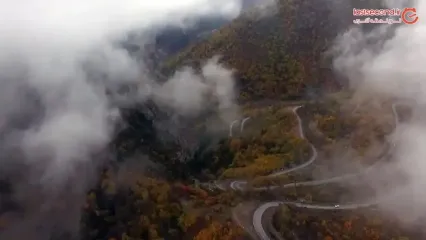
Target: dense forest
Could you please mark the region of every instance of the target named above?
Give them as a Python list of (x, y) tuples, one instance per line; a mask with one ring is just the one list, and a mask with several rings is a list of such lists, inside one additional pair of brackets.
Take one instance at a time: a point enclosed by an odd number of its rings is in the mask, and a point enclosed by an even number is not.
[[(274, 103), (259, 107), (248, 104), (242, 108), (244, 117), (250, 117), (243, 133), (236, 130), (232, 137), (223, 139), (200, 138), (197, 150), (182, 162), (184, 150), (178, 141), (161, 142), (153, 126), (156, 118), (149, 118), (145, 113), (129, 112), (128, 117), (129, 127), (120, 133), (114, 145), (123, 160), (136, 151), (147, 152), (154, 161), (164, 166), (165, 174), (161, 170), (148, 176), (129, 177), (125, 184), (119, 184), (113, 170), (106, 170), (97, 186), (88, 196), (83, 222), (86, 239), (230, 239), (246, 239), (246, 233), (233, 222), (230, 209), (243, 200), (249, 198), (276, 198), (276, 194), (219, 192), (200, 188), (190, 180), (195, 178), (201, 181), (242, 178), (251, 180), (250, 185), (278, 184), (311, 179), (309, 175), (297, 174), (273, 178), (264, 177), (277, 169), (295, 166), (303, 162), (312, 154), (306, 141), (300, 137), (296, 127), (298, 123), (290, 105), (282, 104), (282, 100), (313, 99), (314, 103), (306, 106), (300, 113), (303, 119), (312, 119), (303, 123), (306, 128), (312, 123), (322, 135), (316, 136), (313, 130), (307, 132), (307, 136), (319, 147), (327, 151), (337, 140), (345, 138), (351, 139), (351, 146), (361, 152), (368, 147), (368, 141), (382, 141), (385, 134), (389, 132), (392, 126), (383, 128), (383, 122), (378, 122), (365, 113), (347, 114), (342, 107), (342, 102), (331, 99), (317, 101), (321, 96), (344, 88), (344, 82), (332, 73), (329, 59), (324, 54), (337, 34), (353, 20), (347, 17), (338, 21), (340, 14), (333, 14), (333, 6), (324, 2), (280, 0), (275, 10), (263, 15), (255, 10), (248, 12), (241, 17), (213, 32), (209, 37), (190, 46), (164, 63), (162, 71), (167, 75), (186, 64), (198, 67), (206, 60), (218, 54), (227, 66), (235, 69), (240, 93), (239, 100), (246, 103), (254, 100), (273, 99)], [(290, 223), (280, 219), (277, 228), (284, 236), (288, 236), (288, 229), (294, 227), (295, 231), (304, 232), (300, 223), (323, 225), (323, 229), (311, 228), (306, 234), (318, 234), (315, 239), (332, 239), (341, 232), (331, 233), (327, 224), (336, 224), (331, 220), (323, 220), (298, 213), (298, 209), (291, 209), (291, 216), (286, 209), (285, 219), (295, 219)], [(343, 192), (341, 189), (325, 193), (306, 190), (306, 200), (328, 199)], [(369, 237), (375, 234), (390, 234), (396, 236), (393, 232), (383, 233), (373, 228), (361, 236)], [(299, 196), (290, 191), (288, 197), (299, 198), (305, 190), (300, 190)], [(349, 224), (340, 219), (335, 221), (343, 224), (342, 229)], [(161, 110), (155, 109), (153, 115), (161, 116)], [(168, 46), (181, 48), (175, 42)], [(276, 216), (282, 218), (284, 214), (281, 210)], [(188, 126), (202, 125), (202, 121)], [(354, 222), (356, 226), (364, 223)], [(144, 141), (139, 141), (141, 135)]]
[(400, 223), (379, 215), (374, 209), (364, 209), (356, 211), (337, 212), (326, 212), (319, 210), (300, 209), (282, 205), (274, 216), (274, 226), (277, 232), (286, 239), (321, 239), (325, 240), (342, 239), (364, 240), (367, 239), (395, 239), (399, 240), (416, 239), (414, 235), (405, 235), (405, 230), (398, 226)]
[(340, 84), (332, 73), (323, 54), (341, 28), (342, 21), (332, 21), (332, 6), (326, 2), (319, 3), (303, 0), (305, 1), (279, 1), (277, 6), (272, 6), (276, 11), (271, 10), (265, 14), (250, 12), (214, 33), (209, 39), (189, 48), (170, 60), (166, 65), (165, 69), (173, 69), (184, 64), (191, 64), (195, 66), (204, 60), (217, 54), (221, 55), (224, 63), (237, 71), (242, 100), (270, 98), (283, 99), (293, 99), (303, 97), (307, 90), (335, 90), (339, 88)]
[[(353, 198), (353, 193), (336, 186), (330, 190), (305, 188), (295, 192), (260, 193), (211, 190), (198, 186), (197, 181), (245, 179), (253, 186), (288, 183), (313, 179), (310, 174), (295, 173), (273, 178), (265, 176), (277, 169), (290, 168), (305, 162), (312, 154), (306, 139), (302, 138), (298, 129), (298, 120), (293, 110), (295, 105), (285, 103), (289, 100), (299, 100), (304, 107), (297, 111), (302, 119), (306, 137), (326, 155), (332, 155), (338, 141), (346, 139), (351, 147), (361, 155), (365, 154), (372, 143), (383, 143), (384, 137), (393, 127), (389, 100), (385, 99), (374, 109), (369, 109), (370, 102), (359, 106), (348, 104), (350, 97), (336, 96), (331, 93), (349, 94), (344, 89), (346, 83), (332, 72), (329, 58), (324, 54), (338, 33), (351, 22), (351, 5), (343, 5), (344, 16), (325, 0), (279, 0), (275, 7), (261, 11), (253, 10), (224, 26), (223, 20), (200, 24), (200, 28), (218, 29), (206, 38), (199, 38), (200, 29), (182, 35), (182, 31), (169, 29), (155, 39), (170, 55), (190, 43), (197, 42), (163, 62), (161, 70), (166, 76), (185, 64), (199, 67), (205, 60), (220, 54), (222, 63), (236, 70), (239, 92), (239, 102), (247, 104), (241, 106), (244, 117), (250, 117), (243, 132), (238, 124), (229, 138), (227, 133), (216, 136), (208, 135), (203, 127), (209, 114), (193, 119), (185, 119), (181, 132), (195, 138), (195, 147), (189, 149), (185, 138), (170, 134), (160, 123), (169, 121), (170, 116), (153, 103), (121, 110), (126, 124), (117, 130), (114, 140), (110, 145), (114, 158), (103, 166), (96, 185), (90, 188), (82, 206), (81, 235), (83, 240), (134, 240), (147, 239), (154, 240), (167, 239), (223, 240), (250, 239), (245, 231), (234, 221), (231, 211), (239, 202), (250, 200), (285, 198), (292, 199), (305, 198), (309, 201), (329, 201), (338, 194)], [(393, 227), (396, 223), (372, 219), (359, 213), (315, 213), (290, 207), (281, 207), (275, 216), (275, 229), (287, 239), (402, 239), (402, 230)], [(0, 177), (0, 232), (12, 224), (4, 213), (12, 208), (8, 198), (6, 210), (2, 208), (6, 200), (2, 197), (12, 192)], [(250, 101), (257, 101), (271, 98), (273, 103), (263, 106), (249, 105)], [(180, 41), (167, 41), (175, 36)], [(373, 118), (379, 113), (383, 118)], [(352, 4), (364, 4), (360, 0)]]
[[(304, 199), (305, 202), (322, 203), (360, 199), (360, 192), (353, 189), (364, 188), (363, 198), (374, 196), (374, 191), (363, 186), (351, 187), (329, 184), (323, 187), (308, 187), (272, 192), (239, 192), (212, 190), (201, 187), (185, 178), (180, 181), (178, 177), (168, 180), (154, 173), (141, 175), (139, 169), (131, 167), (118, 172), (113, 169), (105, 169), (97, 186), (88, 195), (83, 222), (85, 239), (177, 239), (248, 239), (245, 232), (232, 221), (231, 209), (244, 200), (271, 200), (282, 198), (293, 200)], [(195, 174), (198, 168), (203, 169), (195, 176), (202, 181), (221, 179), (248, 179), (253, 186), (288, 183), (311, 180), (310, 174), (295, 173), (279, 177), (265, 177), (275, 169), (295, 166), (307, 160), (311, 153), (306, 141), (299, 136), (297, 130), (298, 123), (292, 110), (294, 107), (281, 103), (274, 106), (258, 107), (248, 106), (243, 109), (245, 116), (251, 117), (242, 133), (237, 126), (233, 136), (221, 142), (214, 148), (201, 154), (197, 160), (190, 161), (185, 165)], [(336, 236), (347, 236), (351, 239), (385, 239), (405, 235), (405, 231), (392, 228), (394, 222), (384, 222), (377, 225), (368, 222), (365, 216), (360, 213), (350, 213), (339, 215), (333, 212), (313, 213), (292, 208), (278, 212), (276, 218), (292, 219), (287, 221), (277, 220), (276, 230), (285, 236), (308, 236), (317, 239), (341, 239)], [(367, 127), (378, 127), (377, 132), (370, 132), (366, 137), (379, 140), (384, 131), (388, 131), (392, 119), (386, 118), (391, 112), (390, 106), (384, 102), (383, 118), (373, 118), (367, 123), (360, 120), (369, 118), (369, 106), (362, 105), (352, 114), (342, 114), (349, 109), (355, 109), (347, 106), (347, 101), (331, 96), (319, 102), (308, 103), (299, 111), (304, 120), (303, 125), (313, 123), (323, 134), (315, 140), (314, 129), (306, 131), (311, 141), (318, 143), (318, 147), (326, 152), (333, 148), (338, 140), (351, 139)], [(365, 140), (355, 138), (351, 146), (361, 154), (363, 148), (359, 148), (358, 143)], [(328, 121), (334, 121), (339, 128), (328, 128)]]

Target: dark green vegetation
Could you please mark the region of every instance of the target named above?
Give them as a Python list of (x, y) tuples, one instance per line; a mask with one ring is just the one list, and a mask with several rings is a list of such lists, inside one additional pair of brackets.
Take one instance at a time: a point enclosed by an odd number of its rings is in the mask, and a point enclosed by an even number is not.
[(363, 240), (395, 239), (399, 240), (412, 239), (418, 239), (411, 235), (406, 235), (404, 229), (401, 228), (399, 223), (383, 216), (381, 216), (373, 209), (363, 209), (355, 211), (330, 211), (303, 209), (285, 206), (281, 206), (274, 217), (274, 226), (285, 239), (312, 239), (327, 240), (340, 239)]
[(333, 21), (332, 7), (325, 2), (316, 2), (304, 0), (300, 1), (291, 1), (283, 0), (278, 2), (277, 13), (272, 12), (263, 17), (259, 17), (254, 13), (249, 13), (216, 32), (209, 39), (191, 47), (174, 58), (167, 63), (166, 69), (171, 70), (184, 64), (198, 65), (207, 59), (217, 54), (221, 55), (226, 65), (237, 70), (237, 77), (241, 89), (240, 100), (279, 99), (285, 100), (300, 98), (310, 92), (317, 92), (321, 90), (334, 90), (341, 86), (330, 71), (330, 67), (323, 54), (339, 31), (345, 20)]
[[(247, 131), (230, 139), (209, 136), (204, 129), (192, 127), (202, 125), (204, 116), (197, 119), (185, 119), (182, 132), (195, 137), (197, 144), (191, 148), (184, 144), (186, 135), (180, 138), (159, 127), (159, 123), (170, 119), (168, 112), (149, 102), (146, 106), (122, 110), (127, 125), (118, 132), (111, 146), (119, 162), (105, 167), (96, 186), (88, 192), (82, 222), (82, 234), (84, 239), (124, 239), (129, 240), (150, 239), (155, 240), (166, 239), (227, 240), (241, 239), (244, 231), (231, 222), (230, 209), (238, 202), (252, 198), (277, 199), (276, 195), (253, 193), (242, 194), (210, 192), (191, 186), (193, 177), (203, 180), (240, 177), (255, 180), (253, 184), (268, 182), (278, 183), (299, 180), (309, 180), (310, 176), (293, 175), (287, 178), (271, 180), (264, 178), (255, 178), (269, 173), (277, 167), (291, 167), (305, 161), (310, 154), (306, 141), (298, 137), (297, 123), (289, 105), (281, 104), (271, 107), (244, 106), (244, 114), (253, 118), (246, 126)], [(333, 92), (345, 85), (332, 73), (329, 59), (323, 54), (337, 34), (352, 22), (350, 4), (338, 9), (326, 4), (332, 1), (297, 0), (280, 0), (275, 13), (260, 17), (255, 13), (251, 12), (221, 28), (207, 39), (188, 48), (165, 63), (163, 70), (168, 73), (185, 64), (199, 66), (205, 60), (217, 54), (222, 55), (222, 61), (228, 66), (235, 69), (240, 92), (239, 101), (246, 103), (255, 100), (271, 99), (277, 101), (314, 97), (322, 99), (324, 93)], [(317, 146), (325, 146), (349, 135), (352, 130), (371, 125), (370, 117), (360, 125), (358, 120), (343, 118), (337, 103), (321, 102), (308, 106), (298, 114), (304, 119), (311, 119), (323, 135), (316, 136), (310, 131), (306, 131), (306, 137)], [(276, 226), (288, 238), (288, 229), (293, 228), (298, 232), (304, 232), (307, 223), (322, 226), (321, 220), (296, 209), (292, 209), (280, 223), (289, 223), (285, 226)], [(158, 43), (163, 46), (171, 54), (189, 43), (199, 34), (195, 31), (185, 36), (179, 30), (171, 30), (158, 38)], [(154, 165), (142, 168), (125, 167), (129, 158), (139, 154), (147, 155)], [(325, 230), (307, 231), (307, 239), (318, 239), (339, 236), (340, 232), (330, 233), (333, 227)], [(0, 230), (10, 224), (0, 214)], [(9, 192), (7, 185), (0, 182), (0, 194)], [(223, 23), (207, 23), (207, 28), (214, 28)], [(169, 43), (163, 39), (178, 37)], [(310, 122), (306, 121), (302, 124), (306, 130)], [(354, 143), (360, 143), (364, 139), (356, 139)], [(286, 222), (289, 215), (294, 221)], [(382, 236), (395, 236), (387, 233)]]
[(168, 27), (164, 29), (161, 33), (156, 36), (155, 40), (155, 44), (157, 48), (162, 50), (166, 55), (175, 54), (181, 50), (189, 45), (197, 42), (209, 37), (211, 33), (215, 30), (228, 23), (229, 23), (229, 20), (222, 18), (218, 17), (216, 18), (202, 18), (195, 21), (194, 26), (188, 29), (184, 29), (177, 27)]

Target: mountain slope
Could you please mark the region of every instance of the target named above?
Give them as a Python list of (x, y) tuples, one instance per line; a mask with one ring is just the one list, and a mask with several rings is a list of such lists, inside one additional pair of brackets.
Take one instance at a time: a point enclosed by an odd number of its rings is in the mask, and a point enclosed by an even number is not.
[(218, 30), (207, 40), (190, 47), (167, 62), (164, 67), (165, 72), (172, 72), (175, 68), (185, 64), (198, 65), (204, 60), (218, 54), (222, 55), (224, 64), (237, 70), (237, 75), (242, 92), (240, 98), (244, 100), (268, 98), (285, 99), (299, 98), (305, 94), (306, 86), (319, 87), (326, 89), (337, 89), (339, 86), (325, 63), (322, 54), (330, 44), (331, 40), (338, 34), (342, 26), (347, 26), (352, 19), (332, 21), (337, 15), (333, 15), (332, 8), (328, 1), (303, 1), (281, 0), (269, 10), (279, 10), (274, 13), (256, 12), (252, 11), (235, 20), (230, 24)]
[(158, 48), (166, 54), (175, 54), (187, 46), (191, 43), (196, 42), (202, 39), (210, 34), (214, 30), (224, 25), (230, 21), (225, 18), (218, 17), (214, 18), (202, 18), (197, 21), (192, 28), (186, 29), (181, 28), (177, 27), (170, 27), (166, 28), (158, 34), (155, 38), (155, 43), (157, 48)]

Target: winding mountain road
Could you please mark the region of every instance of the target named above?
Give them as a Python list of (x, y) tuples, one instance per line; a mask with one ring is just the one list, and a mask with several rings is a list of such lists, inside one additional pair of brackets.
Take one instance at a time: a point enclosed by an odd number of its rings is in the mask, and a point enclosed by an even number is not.
[[(376, 163), (370, 166), (363, 171), (358, 173), (352, 173), (325, 179), (292, 183), (286, 184), (279, 186), (277, 185), (264, 187), (250, 188), (246, 187), (248, 182), (245, 180), (235, 180), (229, 183), (229, 187), (233, 190), (238, 190), (243, 191), (249, 189), (253, 191), (259, 191), (272, 190), (278, 188), (288, 188), (300, 186), (315, 186), (320, 185), (352, 179), (358, 177), (363, 174), (367, 173), (374, 169), (378, 166), (380, 161), (377, 161)], [(302, 164), (292, 168), (278, 171), (266, 176), (277, 176), (287, 174), (307, 167), (313, 163), (317, 159), (318, 153), (316, 148), (312, 143), (308, 142), (310, 147), (312, 151), (312, 154), (308, 161)], [(301, 138), (306, 139), (304, 134), (303, 127), (301, 117), (297, 114), (297, 110), (303, 106), (295, 106), (292, 110), (296, 116), (298, 121), (298, 128), (299, 134)], [(398, 104), (394, 103), (396, 104), (392, 104), (392, 109), (395, 121), (395, 127), (399, 122), (399, 117), (396, 111), (396, 107)], [(222, 190), (226, 189), (222, 183), (214, 182), (216, 187)], [(388, 156), (384, 153), (382, 157)]]
[(260, 239), (265, 240), (269, 240), (271, 239), (267, 233), (262, 223), (262, 219), (264, 212), (270, 208), (275, 208), (279, 206), (284, 204), (286, 205), (290, 205), (301, 208), (313, 209), (322, 210), (346, 210), (355, 209), (372, 206), (372, 205), (376, 204), (381, 201), (377, 200), (374, 200), (362, 203), (357, 203), (341, 205), (328, 205), (310, 204), (306, 204), (297, 202), (285, 201), (280, 201), (268, 202), (261, 205), (256, 209), (253, 215), (253, 225), (256, 233)]
[[(309, 147), (310, 147), (312, 152), (312, 156), (309, 159), (309, 160), (302, 164), (292, 168), (288, 169), (284, 169), (273, 173), (268, 175), (272, 177), (287, 174), (291, 172), (296, 171), (300, 169), (302, 169), (310, 165), (317, 159), (318, 153), (316, 148), (309, 142), (308, 141)], [(230, 183), (230, 188), (234, 190), (238, 190), (242, 191), (245, 190), (245, 186), (247, 185), (247, 181), (241, 180), (236, 180)], [(305, 137), (302, 125), (302, 121), (300, 117), (297, 113), (297, 110), (303, 106), (297, 106), (292, 109), (292, 110), (296, 117), (297, 117), (298, 123), (298, 128), (299, 136), (304, 139), (305, 139)], [(260, 188), (252, 188), (252, 190), (266, 190), (269, 188), (267, 187), (264, 187)], [(294, 186), (294, 184), (291, 185)]]
[[(262, 219), (264, 212), (270, 208), (274, 208), (284, 204), (302, 208), (329, 210), (337, 210), (354, 209), (371, 206), (381, 201), (378, 199), (373, 200), (361, 203), (355, 203), (340, 205), (329, 205), (307, 204), (299, 202), (283, 201), (266, 202), (259, 206), (255, 211), (253, 215), (253, 226), (259, 238), (263, 240), (270, 240), (269, 236), (266, 232), (262, 224)], [(261, 191), (272, 190), (278, 188), (287, 188), (301, 186), (313, 186), (342, 181), (354, 178), (371, 171), (378, 166), (379, 160), (376, 163), (367, 168), (362, 172), (358, 173), (348, 174), (326, 179), (292, 183), (288, 184), (254, 188), (250, 188), (250, 190)], [(310, 165), (317, 159), (318, 153), (316, 148), (312, 143), (308, 142), (312, 152), (312, 154), (308, 161), (302, 164), (292, 168), (278, 171), (267, 176), (278, 176), (302, 169)], [(242, 191), (249, 190), (246, 180), (234, 180), (228, 184), (221, 182), (214, 182), (214, 186), (221, 190), (225, 191), (228, 187), (233, 190), (238, 190)], [(298, 120), (298, 131), (301, 138), (306, 139), (304, 133), (302, 121), (297, 112), (297, 110), (303, 106), (297, 106), (292, 109)], [(392, 109), (395, 121), (395, 127), (399, 124), (400, 120), (396, 110), (397, 103), (392, 104)], [(232, 131), (232, 127), (236, 122), (235, 120), (230, 127), (230, 134)], [(380, 157), (383, 158), (387, 156), (386, 152)], [(389, 153), (389, 148), (385, 150)], [(394, 142), (391, 147), (395, 146)]]
[[(268, 202), (264, 203), (258, 207), (255, 211), (253, 215), (253, 226), (258, 237), (262, 240), (269, 240), (271, 239), (267, 233), (262, 223), (263, 214), (270, 208), (275, 208), (282, 204), (291, 205), (296, 207), (312, 209), (331, 210), (342, 210), (355, 209), (372, 206), (384, 200), (385, 199), (376, 199), (368, 201), (361, 203), (355, 203), (340, 205), (328, 205), (310, 204), (306, 204), (298, 202), (284, 201), (278, 201)], [(281, 188), (285, 188), (299, 186), (314, 186), (334, 182), (350, 179), (370, 171), (378, 165), (377, 162), (371, 166), (361, 173), (349, 174), (344, 175), (332, 178), (322, 180), (310, 181), (287, 184), (280, 186), (274, 186), (270, 187), (262, 188), (262, 190), (281, 187)], [(399, 117), (396, 111), (396, 104), (392, 104), (392, 109), (395, 121), (395, 127), (399, 122)], [(302, 128), (300, 122), (299, 120), (299, 127)], [(315, 150), (315, 148), (311, 143), (311, 145)], [(256, 190), (260, 188), (254, 189)]]

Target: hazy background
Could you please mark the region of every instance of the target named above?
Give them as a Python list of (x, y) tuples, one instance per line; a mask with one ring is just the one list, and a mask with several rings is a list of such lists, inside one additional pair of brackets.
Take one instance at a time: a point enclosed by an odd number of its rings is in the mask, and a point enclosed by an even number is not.
[[(386, 212), (394, 215), (408, 223), (412, 223), (422, 217), (426, 206), (424, 187), (426, 182), (426, 151), (424, 146), (426, 142), (425, 110), (426, 90), (426, 81), (425, 68), (423, 63), (426, 58), (426, 24), (424, 20), (426, 16), (426, 1), (386, 1), (388, 8), (405, 6), (410, 7), (416, 7), (419, 20), (415, 25), (387, 26), (381, 26), (369, 31), (362, 31), (356, 26), (345, 33), (336, 41), (337, 54), (334, 63), (335, 68), (346, 76), (350, 81), (352, 87), (362, 94), (393, 97), (398, 101), (410, 99), (415, 101), (417, 105), (413, 106), (414, 112), (413, 119), (406, 123), (399, 125), (393, 139), (399, 141), (393, 157), (393, 162), (369, 175), (371, 183), (380, 182), (376, 188), (380, 195), (389, 199), (380, 205)], [(383, 185), (392, 186), (385, 189)], [(397, 197), (389, 198), (388, 195)]]
[[(14, 1), (0, 0), (0, 170), (0, 177), (13, 181), (13, 201), (17, 202), (20, 214), (6, 217), (6, 221), (12, 221), (11, 228), (0, 234), (0, 239), (49, 239), (53, 231), (77, 234), (81, 207), (87, 185), (93, 180), (95, 167), (101, 160), (108, 159), (103, 150), (111, 140), (114, 127), (120, 119), (118, 108), (122, 106), (151, 100), (182, 115), (195, 115), (205, 108), (215, 108), (224, 123), (236, 117), (237, 111), (234, 101), (234, 85), (232, 71), (221, 66), (216, 59), (209, 60), (198, 74), (188, 68), (181, 70), (163, 85), (151, 77), (143, 61), (134, 59), (119, 43), (127, 40), (129, 33), (136, 33), (142, 50), (150, 42), (157, 29), (170, 25), (183, 27), (190, 26), (198, 16), (223, 16), (231, 20), (239, 14), (241, 6), (240, 0), (183, 0), (179, 1), (159, 0), (155, 1), (137, 0), (77, 0), (73, 1), (23, 0)], [(123, 85), (130, 85), (134, 94), (128, 95), (119, 91)], [(1, 203), (9, 200), (2, 195)]]
[[(9, 216), (13, 227), (0, 234), (0, 239), (49, 239), (53, 229), (74, 233), (78, 232), (79, 210), (85, 195), (85, 188), (93, 179), (94, 168), (100, 160), (109, 158), (102, 151), (110, 141), (116, 123), (121, 120), (118, 109), (121, 105), (151, 100), (182, 115), (195, 116), (207, 106), (215, 109), (223, 122), (230, 122), (239, 115), (234, 100), (234, 86), (232, 71), (221, 66), (216, 59), (210, 59), (199, 74), (187, 68), (177, 72), (164, 86), (150, 76), (144, 63), (136, 60), (118, 44), (126, 40), (130, 32), (137, 32), (139, 44), (150, 43), (152, 34), (158, 29), (167, 25), (190, 26), (196, 16), (213, 16), (222, 15), (232, 19), (240, 13), (241, 2), (237, 0), (193, 0), (175, 1), (159, 0), (155, 1), (137, 0), (76, 0), (72, 1), (24, 0), (0, 1), (0, 176), (12, 179), (15, 191), (13, 198), (24, 208), (21, 215)], [(335, 68), (351, 80), (352, 86), (360, 91), (369, 89), (371, 94), (380, 93), (402, 98), (415, 98), (419, 104), (412, 121), (400, 127), (400, 144), (395, 155), (395, 162), (370, 181), (388, 179), (400, 197), (383, 205), (384, 209), (407, 220), (416, 220), (426, 206), (423, 184), (426, 180), (426, 152), (423, 148), (426, 134), (424, 104), (426, 99), (423, 61), (426, 57), (426, 47), (422, 46), (426, 39), (425, 23), (422, 16), (426, 16), (426, 2), (413, 2), (420, 18), (418, 24), (403, 26), (395, 29), (390, 26), (378, 27), (371, 32), (361, 31), (355, 27), (344, 34), (336, 42)], [(136, 94), (124, 95), (118, 91), (123, 83), (134, 86)], [(394, 7), (406, 1), (387, 1), (390, 7)], [(395, 177), (394, 172), (403, 173), (403, 180)]]

